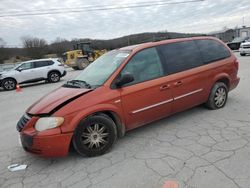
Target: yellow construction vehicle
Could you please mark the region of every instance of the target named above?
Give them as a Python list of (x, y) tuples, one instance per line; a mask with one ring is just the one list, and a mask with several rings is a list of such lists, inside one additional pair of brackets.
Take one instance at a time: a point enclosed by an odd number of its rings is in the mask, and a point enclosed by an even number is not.
[(63, 54), (63, 58), (64, 64), (65, 64), (70, 67), (71, 67), (76, 70), (81, 70), (88, 66), (90, 62), (92, 62), (96, 59), (108, 51), (106, 50), (93, 50), (90, 44), (92, 44), (89, 42), (80, 42), (82, 43), (78, 43), (72, 47), (74, 47), (74, 50), (68, 51)]

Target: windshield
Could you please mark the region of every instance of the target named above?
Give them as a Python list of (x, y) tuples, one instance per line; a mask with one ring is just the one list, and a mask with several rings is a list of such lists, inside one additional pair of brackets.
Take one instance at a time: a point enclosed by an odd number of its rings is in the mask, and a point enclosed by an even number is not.
[(18, 62), (20, 63), (16, 63), (15, 66), (10, 69), (10, 70), (14, 70), (18, 68), (22, 63), (23, 62)]
[(129, 53), (128, 51), (112, 51), (103, 55), (96, 60), (83, 70), (81, 74), (74, 79), (75, 80), (79, 80), (83, 81), (89, 85), (92, 86), (98, 86), (103, 85), (103, 84), (112, 74), (121, 64), (124, 60), (128, 57)]

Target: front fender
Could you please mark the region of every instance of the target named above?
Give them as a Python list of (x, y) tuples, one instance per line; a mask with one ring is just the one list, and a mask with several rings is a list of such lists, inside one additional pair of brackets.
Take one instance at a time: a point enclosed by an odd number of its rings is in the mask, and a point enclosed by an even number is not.
[(98, 104), (100, 105), (96, 105), (74, 113), (66, 116), (65, 119), (66, 120), (64, 124), (61, 128), (62, 132), (64, 133), (69, 132), (73, 132), (78, 125), (79, 125), (80, 121), (93, 114), (95, 114), (99, 112), (102, 112), (107, 111), (115, 113), (119, 118), (121, 122), (122, 125), (125, 125), (125, 121), (122, 114), (122, 110), (121, 107), (115, 105), (109, 104)]

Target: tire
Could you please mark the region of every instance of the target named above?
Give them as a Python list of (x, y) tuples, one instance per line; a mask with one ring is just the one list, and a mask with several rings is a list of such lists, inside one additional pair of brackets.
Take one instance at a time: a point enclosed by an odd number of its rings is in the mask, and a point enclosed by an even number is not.
[(246, 56), (246, 54), (242, 53), (239, 54), (242, 56)]
[(101, 155), (105, 153), (109, 150), (110, 150), (112, 146), (115, 142), (117, 138), (117, 132), (115, 123), (108, 116), (100, 115), (96, 115), (89, 117), (81, 121), (77, 128), (75, 129), (72, 141), (75, 149), (80, 155), (85, 156), (89, 156), (89, 157)]
[(79, 59), (77, 60), (77, 64), (78, 70), (82, 70), (88, 66), (89, 65), (89, 61), (86, 59), (84, 58)]
[(208, 101), (206, 102), (206, 106), (209, 108), (213, 110), (219, 109), (224, 107), (227, 101), (228, 95), (228, 87), (222, 82), (217, 82), (213, 87), (210, 93)]
[(16, 80), (15, 80), (11, 78), (7, 78), (2, 81), (2, 86), (4, 89), (5, 90), (9, 91), (10, 90), (14, 90), (16, 88), (16, 84), (17, 84)]
[(60, 81), (60, 73), (55, 71), (51, 72), (50, 72), (48, 76), (48, 81), (52, 83), (55, 83)]

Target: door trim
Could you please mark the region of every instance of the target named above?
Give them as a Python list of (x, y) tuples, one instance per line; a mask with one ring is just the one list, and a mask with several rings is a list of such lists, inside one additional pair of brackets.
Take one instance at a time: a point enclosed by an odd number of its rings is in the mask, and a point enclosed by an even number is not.
[(174, 98), (174, 100), (176, 100), (189, 96), (202, 91), (204, 90), (202, 88), (200, 89), (187, 93)]
[(145, 107), (131, 112), (133, 114), (134, 114), (147, 110), (161, 105), (172, 102), (174, 99), (168, 99), (170, 100), (163, 101), (152, 105), (148, 106)]

